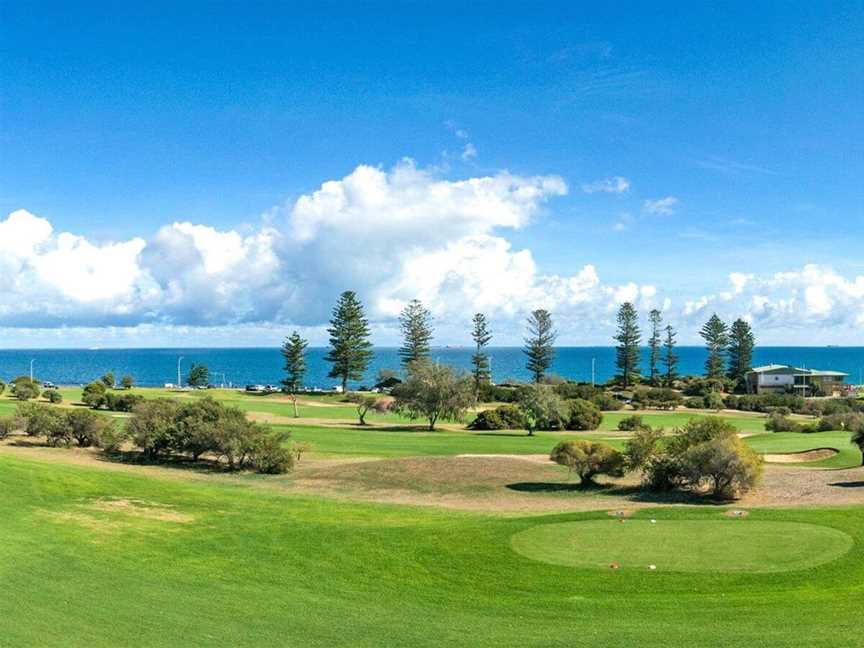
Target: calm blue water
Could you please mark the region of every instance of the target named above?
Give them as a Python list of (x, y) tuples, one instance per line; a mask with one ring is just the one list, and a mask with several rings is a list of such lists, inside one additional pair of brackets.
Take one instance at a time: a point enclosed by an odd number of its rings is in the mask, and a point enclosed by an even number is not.
[[(178, 357), (182, 356), (181, 370), (184, 375), (192, 362), (205, 364), (210, 368), (212, 382), (226, 384), (268, 383), (276, 384), (283, 378), (281, 354), (277, 348), (230, 348), (224, 349), (26, 350), (0, 351), (0, 379), (7, 381), (16, 376), (29, 374), (30, 361), (34, 359), (34, 374), (39, 379), (66, 385), (84, 384), (111, 370), (118, 378), (127, 373), (133, 375), (140, 386), (157, 386), (176, 381)], [(838, 370), (849, 373), (849, 382), (859, 382), (864, 365), (864, 347), (760, 347), (755, 352), (754, 364), (782, 363), (813, 368)], [(596, 381), (604, 381), (614, 374), (615, 351), (613, 347), (562, 347), (557, 349), (553, 372), (570, 379), (587, 381), (591, 380), (591, 361), (595, 358)], [(507, 379), (528, 380), (524, 356), (520, 348), (499, 347), (489, 349), (495, 382), (502, 382)], [(327, 378), (329, 364), (323, 361), (326, 348), (308, 349), (307, 387), (331, 388), (336, 381)], [(702, 374), (706, 352), (700, 347), (679, 347), (680, 372), (684, 374)], [(379, 368), (399, 369), (399, 363), (396, 348), (379, 348), (362, 384), (372, 384)], [(469, 369), (472, 350), (468, 348), (442, 348), (433, 350), (433, 359), (460, 368)]]

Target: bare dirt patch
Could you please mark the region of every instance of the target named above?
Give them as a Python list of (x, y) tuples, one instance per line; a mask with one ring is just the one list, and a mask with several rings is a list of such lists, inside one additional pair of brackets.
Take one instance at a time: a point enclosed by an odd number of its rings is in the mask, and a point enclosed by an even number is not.
[(733, 518), (741, 518), (746, 517), (749, 515), (748, 511), (740, 509), (735, 509), (731, 510), (727, 510), (722, 514), (726, 517)]
[(765, 461), (771, 463), (802, 463), (827, 459), (837, 455), (838, 451), (833, 448), (821, 448), (806, 451), (791, 453), (773, 453), (763, 454), (762, 456)]

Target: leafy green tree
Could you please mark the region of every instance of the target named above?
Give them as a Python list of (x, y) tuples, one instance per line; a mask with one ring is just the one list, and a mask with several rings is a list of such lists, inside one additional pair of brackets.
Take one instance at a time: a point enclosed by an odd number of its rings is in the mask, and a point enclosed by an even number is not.
[(381, 399), (373, 395), (354, 392), (348, 395), (347, 399), (355, 405), (358, 418), (359, 426), (367, 425), (366, 418), (370, 411), (375, 410), (379, 408)]
[(406, 414), (411, 419), (425, 418), (428, 422), (430, 431), (434, 430), (437, 421), (441, 419), (462, 420), (468, 408), (475, 404), (473, 385), (470, 376), (457, 374), (451, 367), (421, 359), (409, 365), (409, 372), (405, 381), (393, 389), (395, 411)]
[(135, 383), (134, 377), (126, 373), (121, 379), (121, 387), (126, 390), (132, 389)]
[(333, 365), (327, 376), (340, 379), (343, 392), (347, 390), (347, 381), (352, 380), (361, 380), (373, 355), (368, 322), (364, 315), (363, 306), (353, 291), (345, 291), (340, 296), (333, 310), (328, 331), (330, 348), (324, 359)]
[(584, 487), (594, 483), (594, 477), (600, 474), (618, 477), (623, 476), (626, 466), (624, 455), (607, 444), (585, 440), (570, 440), (561, 442), (554, 447), (549, 458), (560, 465), (566, 466), (571, 473), (575, 473), (580, 478), (580, 482)]
[(619, 372), (616, 378), (625, 389), (637, 382), (640, 376), (639, 367), (639, 346), (641, 342), (641, 334), (638, 324), (638, 316), (635, 308), (631, 302), (625, 302), (620, 307), (617, 316), (617, 331), (614, 337), (617, 343), (616, 352), (616, 366)]
[(534, 383), (521, 391), (519, 398), (518, 405), (524, 417), (525, 426), (528, 436), (534, 436), (534, 431), (543, 430), (558, 429), (562, 428), (570, 413), (565, 403), (552, 387), (539, 383)]
[(729, 362), (728, 377), (736, 382), (737, 389), (742, 390), (746, 385), (746, 377), (752, 366), (752, 358), (755, 345), (755, 337), (749, 323), (740, 318), (734, 321), (729, 331), (728, 356)]
[(41, 390), (39, 384), (28, 376), (19, 376), (11, 381), (11, 391), (15, 398), (20, 401), (25, 401), (38, 398), (41, 394)]
[(665, 326), (665, 338), (663, 346), (663, 361), (665, 369), (664, 381), (667, 388), (672, 388), (678, 377), (677, 367), (679, 358), (675, 350), (677, 333), (671, 325)]
[(594, 430), (598, 428), (602, 421), (603, 417), (602, 413), (597, 405), (590, 401), (577, 398), (568, 402), (569, 413), (565, 425), (568, 430), (577, 430), (581, 431)]
[(727, 325), (715, 314), (703, 325), (699, 335), (705, 340), (707, 353), (707, 357), (705, 365), (706, 378), (713, 379), (723, 378), (725, 371), (725, 355), (729, 341)]
[(209, 369), (207, 365), (201, 364), (193, 363), (190, 368), (187, 378), (187, 384), (192, 387), (204, 387), (209, 385), (210, 379)]
[(84, 404), (93, 409), (98, 409), (106, 405), (107, 399), (107, 388), (104, 382), (100, 380), (92, 382), (84, 387), (81, 400)]
[(492, 339), (492, 335), (488, 328), (487, 320), (485, 315), (481, 313), (476, 313), (473, 318), (473, 325), (472, 338), (475, 343), (475, 351), (471, 359), (473, 369), (473, 373), (475, 393), (475, 398), (479, 399), (481, 386), (491, 381), (491, 375), (489, 358), (484, 349)]
[(55, 389), (50, 389), (43, 392), (42, 396), (52, 404), (58, 404), (62, 403), (63, 398), (61, 393)]
[(113, 389), (115, 385), (115, 377), (113, 372), (108, 372), (103, 375), (100, 379), (103, 384), (109, 389)]
[(414, 299), (403, 309), (399, 317), (399, 322), (403, 337), (403, 343), (399, 350), (399, 355), (404, 366), (409, 366), (410, 364), (429, 357), (431, 340), (433, 335), (431, 312), (423, 306), (419, 300)]
[(297, 391), (302, 385), (307, 368), (305, 355), (308, 341), (302, 338), (296, 330), (284, 341), (281, 351), (285, 361), (284, 369), (286, 373), (286, 378), (282, 382), (290, 396), (292, 401), (295, 418), (299, 416), (297, 401)]
[(657, 309), (652, 309), (649, 314), (649, 320), (651, 328), (651, 334), (648, 341), (649, 351), (649, 380), (651, 385), (655, 386), (659, 386), (660, 382), (659, 365), (662, 340), (662, 313)]
[(5, 391), (6, 387), (6, 383), (1, 380), (0, 381), (0, 395), (2, 395)]
[(536, 384), (542, 382), (546, 372), (552, 365), (555, 353), (554, 343), (557, 338), (557, 332), (554, 328), (551, 314), (542, 308), (531, 312), (527, 320), (528, 336), (524, 339), (525, 345), (523, 351), (528, 358), (526, 366), (531, 373)]

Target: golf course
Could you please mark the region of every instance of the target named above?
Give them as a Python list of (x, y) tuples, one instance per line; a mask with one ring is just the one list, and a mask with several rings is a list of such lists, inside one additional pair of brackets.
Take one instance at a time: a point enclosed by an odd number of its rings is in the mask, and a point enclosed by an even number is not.
[[(632, 479), (604, 480), (595, 488), (581, 488), (563, 467), (548, 461), (550, 449), (564, 438), (596, 439), (621, 448), (629, 436), (616, 428), (626, 412), (606, 413), (599, 429), (589, 432), (472, 431), (452, 421), (435, 431), (392, 412), (368, 417), (370, 425), (357, 426), (355, 408), (337, 395), (300, 397), (297, 419), (289, 398), (210, 389), (205, 393), (312, 446), (288, 475), (259, 475), (179, 462), (159, 465), (113, 460), (90, 448), (50, 448), (30, 437), (13, 434), (0, 444), (0, 541), (0, 575), (7, 589), (1, 644), (76, 646), (179, 646), (214, 645), (378, 646), (387, 645), (542, 646), (558, 645), (661, 646), (686, 642), (698, 627), (701, 646), (787, 646), (806, 638), (809, 646), (858, 645), (853, 611), (859, 607), (864, 568), (864, 486), (860, 454), (845, 432), (765, 433), (763, 415), (724, 411), (718, 414), (738, 428), (745, 442), (762, 455), (785, 457), (817, 448), (836, 449), (829, 458), (766, 464), (764, 483), (739, 501), (727, 503), (651, 495), (636, 489)], [(674, 428), (709, 412), (643, 412), (652, 425)], [(135, 389), (147, 398), (199, 399), (205, 392)], [(80, 390), (63, 388), (63, 408), (79, 408)], [(0, 415), (13, 414), (16, 401), (0, 397)], [(100, 412), (123, 423), (129, 414)]]

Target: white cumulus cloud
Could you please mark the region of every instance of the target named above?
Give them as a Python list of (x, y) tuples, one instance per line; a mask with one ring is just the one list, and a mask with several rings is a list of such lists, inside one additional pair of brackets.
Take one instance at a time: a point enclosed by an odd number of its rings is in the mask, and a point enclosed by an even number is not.
[(582, 184), (582, 191), (589, 194), (598, 193), (603, 193), (620, 194), (625, 193), (630, 189), (631, 183), (627, 178), (618, 176), (599, 180), (588, 183)]

